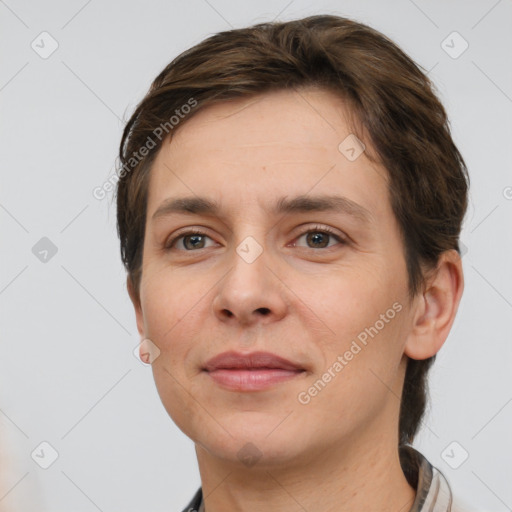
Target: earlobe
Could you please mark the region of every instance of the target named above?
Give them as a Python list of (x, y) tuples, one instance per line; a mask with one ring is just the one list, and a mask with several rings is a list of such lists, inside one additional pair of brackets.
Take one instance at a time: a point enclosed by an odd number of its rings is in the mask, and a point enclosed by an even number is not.
[(464, 283), (461, 259), (456, 250), (450, 250), (441, 255), (435, 271), (426, 284), (425, 289), (417, 298), (412, 328), (406, 343), (404, 353), (410, 358), (420, 360), (430, 358), (440, 350), (447, 338), (455, 318), (463, 291)]
[(136, 317), (137, 329), (142, 340), (146, 337), (145, 334), (143, 315), (140, 298), (140, 295), (135, 289), (131, 278), (128, 275), (127, 280), (127, 289), (132, 303), (134, 307)]

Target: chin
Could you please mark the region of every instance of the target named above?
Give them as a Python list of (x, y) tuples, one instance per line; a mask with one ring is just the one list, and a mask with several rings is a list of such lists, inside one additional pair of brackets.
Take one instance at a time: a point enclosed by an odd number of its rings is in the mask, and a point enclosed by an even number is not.
[(301, 447), (305, 445), (305, 439), (301, 439), (301, 431), (303, 434), (305, 429), (285, 428), (284, 423), (279, 425), (283, 418), (269, 420), (264, 422), (253, 423), (258, 418), (254, 416), (243, 423), (228, 423), (229, 433), (224, 430), (220, 426), (213, 431), (207, 431), (203, 425), (198, 428), (191, 428), (189, 432), (185, 432), (191, 439), (212, 457), (226, 462), (249, 467), (268, 468), (288, 465), (303, 455)]
[(212, 457), (230, 464), (242, 467), (260, 469), (268, 469), (288, 466), (301, 456), (297, 450), (297, 446), (292, 443), (289, 445), (281, 439), (276, 439), (274, 443), (270, 439), (257, 440), (251, 439), (251, 436), (247, 436), (238, 438), (234, 440), (230, 438), (229, 441), (224, 439), (216, 441), (210, 440), (196, 443)]

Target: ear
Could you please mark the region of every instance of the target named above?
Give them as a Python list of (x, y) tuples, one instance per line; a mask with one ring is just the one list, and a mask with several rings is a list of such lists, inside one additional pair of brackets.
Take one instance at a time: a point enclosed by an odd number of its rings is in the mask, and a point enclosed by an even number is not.
[(140, 300), (140, 296), (135, 289), (131, 279), (128, 275), (127, 280), (127, 287), (129, 296), (134, 307), (136, 318), (137, 328), (142, 341), (145, 337), (145, 332), (143, 314), (141, 305)]
[(463, 291), (464, 282), (461, 258), (456, 250), (450, 250), (445, 252), (440, 256), (438, 264), (431, 276), (427, 278), (427, 282), (424, 291), (416, 297), (412, 329), (407, 339), (404, 352), (408, 357), (418, 360), (426, 359), (433, 356), (440, 350), (447, 338), (455, 318)]

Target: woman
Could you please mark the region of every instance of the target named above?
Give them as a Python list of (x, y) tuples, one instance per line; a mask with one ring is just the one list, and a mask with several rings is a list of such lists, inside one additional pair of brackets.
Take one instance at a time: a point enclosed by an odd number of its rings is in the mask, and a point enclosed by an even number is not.
[(141, 338), (141, 357), (151, 363), (157, 388), (165, 408), (178, 427), (195, 442), (202, 485), (186, 510), (305, 510), (338, 511), (370, 510), (455, 511), (450, 488), (442, 474), (411, 446), (425, 408), (427, 371), (450, 332), (464, 287), (458, 240), (467, 202), (468, 177), (465, 164), (450, 135), (446, 114), (424, 73), (392, 41), (368, 26), (337, 16), (316, 16), (284, 23), (267, 23), (217, 34), (180, 55), (161, 72), (127, 124), (121, 141), (117, 208), (122, 257), (128, 273), (127, 283)]

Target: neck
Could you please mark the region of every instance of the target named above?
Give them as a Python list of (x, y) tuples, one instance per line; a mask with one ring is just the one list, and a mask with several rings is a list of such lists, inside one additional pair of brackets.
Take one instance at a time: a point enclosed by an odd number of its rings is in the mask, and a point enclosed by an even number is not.
[(250, 512), (269, 512), (293, 509), (328, 512), (352, 512), (356, 510), (370, 510), (404, 512), (409, 510), (415, 498), (415, 492), (409, 485), (401, 469), (396, 441), (384, 443), (373, 436), (373, 442), (350, 441), (338, 449), (329, 448), (319, 455), (298, 457), (284, 465), (275, 465), (259, 462), (250, 468), (213, 457), (201, 447), (196, 446), (206, 512), (221, 512), (227, 510)]

